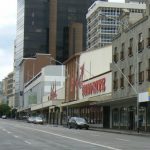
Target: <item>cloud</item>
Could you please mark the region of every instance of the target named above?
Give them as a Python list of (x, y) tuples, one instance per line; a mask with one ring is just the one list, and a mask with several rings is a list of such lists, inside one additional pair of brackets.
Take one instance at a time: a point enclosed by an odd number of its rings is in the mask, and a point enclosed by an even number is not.
[(5, 51), (4, 49), (0, 49), (0, 67), (1, 65), (0, 72), (1, 72), (0, 75), (0, 81), (5, 77), (12, 71), (13, 71), (13, 50)]
[(1, 0), (0, 3), (0, 81), (6, 77), (7, 77), (8, 74), (13, 71), (13, 66), (14, 56), (13, 58), (14, 50), (14, 43), (16, 31), (16, 24), (17, 16), (16, 18), (17, 12), (17, 0)]
[(15, 25), (16, 23), (17, 6), (17, 0), (4, 0), (0, 2), (0, 19), (1, 17), (0, 22), (0, 28), (2, 28), (4, 26), (11, 25)]

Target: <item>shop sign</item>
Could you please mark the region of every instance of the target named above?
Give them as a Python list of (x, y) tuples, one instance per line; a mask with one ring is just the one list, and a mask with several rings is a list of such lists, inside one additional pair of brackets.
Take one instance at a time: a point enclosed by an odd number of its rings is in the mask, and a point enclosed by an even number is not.
[(142, 92), (144, 93), (139, 93), (138, 98), (139, 102), (145, 102), (149, 101), (149, 93), (147, 92)]
[(80, 98), (87, 97), (95, 96), (104, 94), (111, 93), (111, 89), (112, 89), (111, 85), (111, 81), (112, 77), (111, 73), (107, 73), (107, 74), (102, 75), (94, 78), (90, 80), (86, 81), (82, 83), (82, 88), (80, 90)]
[(56, 85), (56, 81), (52, 83), (51, 87), (50, 96), (47, 98), (51, 100), (57, 99)]
[(100, 79), (91, 83), (90, 83), (83, 85), (82, 90), (82, 94), (84, 97), (89, 95), (96, 94), (101, 92), (105, 92), (106, 87), (105, 86), (106, 79), (105, 78), (101, 78), (103, 79)]

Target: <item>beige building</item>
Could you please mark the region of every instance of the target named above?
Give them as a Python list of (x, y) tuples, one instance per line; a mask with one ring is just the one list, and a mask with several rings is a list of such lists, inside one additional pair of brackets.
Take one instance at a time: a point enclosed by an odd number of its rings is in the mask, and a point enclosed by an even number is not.
[[(116, 36), (113, 40), (113, 63), (111, 64), (112, 76), (112, 80), (113, 90), (112, 94), (114, 102), (111, 106), (112, 118), (112, 127), (117, 128), (135, 130), (141, 127), (143, 130), (150, 131), (150, 115), (149, 117), (150, 109), (150, 101), (149, 97), (150, 95), (149, 91), (150, 85), (150, 12), (150, 1), (147, 1), (147, 7), (145, 16), (134, 24), (128, 27), (126, 25), (122, 28), (122, 32)], [(127, 17), (123, 17), (122, 19), (130, 19), (127, 13)]]

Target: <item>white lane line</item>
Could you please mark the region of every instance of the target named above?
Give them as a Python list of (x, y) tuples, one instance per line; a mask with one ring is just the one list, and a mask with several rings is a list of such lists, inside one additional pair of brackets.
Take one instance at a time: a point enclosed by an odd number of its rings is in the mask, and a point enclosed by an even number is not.
[(6, 129), (1, 129), (4, 131), (6, 131)]
[(18, 126), (14, 126), (17, 127), (27, 129), (29, 129), (33, 131), (33, 130), (36, 131), (40, 132), (45, 133), (59, 137), (68, 139), (83, 143), (84, 143), (96, 146), (106, 148), (112, 150), (123, 150), (121, 149), (115, 148), (110, 146), (99, 144), (87, 141), (74, 138), (68, 136), (60, 135), (62, 134), (57, 134), (52, 132), (48, 132), (43, 130), (36, 129), (28, 127)]
[(128, 142), (129, 140), (118, 138), (115, 139), (117, 140), (124, 141)]
[(24, 141), (25, 143), (30, 145), (31, 143), (32, 142), (26, 141)]
[(12, 135), (16, 138), (18, 138), (20, 137), (16, 135)]
[(5, 131), (9, 134), (13, 132), (7, 131)]

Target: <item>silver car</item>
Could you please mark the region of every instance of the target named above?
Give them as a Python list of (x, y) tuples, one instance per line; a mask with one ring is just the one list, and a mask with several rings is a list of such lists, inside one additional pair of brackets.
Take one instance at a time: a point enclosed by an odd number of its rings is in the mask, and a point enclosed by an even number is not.
[(33, 123), (35, 119), (35, 117), (31, 116), (33, 117), (28, 117), (27, 122), (29, 123)]
[(34, 121), (33, 122), (33, 123), (38, 124), (44, 124), (44, 121), (42, 117), (35, 117)]

